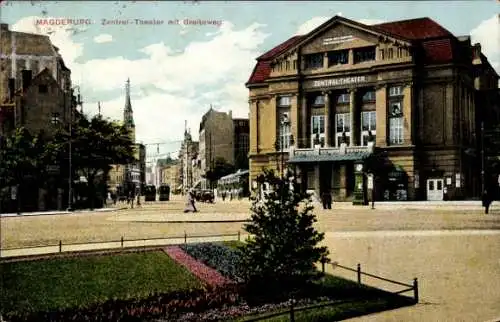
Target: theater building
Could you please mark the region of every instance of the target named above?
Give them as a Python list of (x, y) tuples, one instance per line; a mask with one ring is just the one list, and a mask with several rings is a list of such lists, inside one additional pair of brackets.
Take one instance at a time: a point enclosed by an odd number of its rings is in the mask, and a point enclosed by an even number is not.
[(335, 16), (306, 35), (293, 37), (257, 58), (257, 63), (246, 85), (249, 90), (250, 120), (250, 180), (253, 186), (264, 168), (282, 170), (282, 158), (295, 172), (303, 189), (319, 194), (330, 193), (336, 201), (352, 201), (357, 204), (366, 203), (373, 195), (376, 200), (452, 200), (479, 196), (481, 188), (481, 161), (477, 150), (482, 122), (487, 127), (498, 123), (498, 75), (481, 52), (480, 44), (472, 45), (469, 36), (456, 37), (430, 18), (423, 18), (372, 25), (365, 25), (339, 16)]

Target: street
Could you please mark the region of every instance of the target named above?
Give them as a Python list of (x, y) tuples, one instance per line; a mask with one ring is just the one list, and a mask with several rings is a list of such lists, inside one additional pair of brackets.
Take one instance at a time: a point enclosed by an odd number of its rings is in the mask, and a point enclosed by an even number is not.
[[(373, 210), (368, 207), (355, 207), (341, 202), (328, 211), (316, 208), (318, 219), (317, 228), (326, 233), (324, 243), (329, 247), (332, 260), (353, 268), (360, 262), (363, 271), (410, 284), (414, 278), (418, 278), (420, 289), (420, 305), (353, 319), (355, 321), (484, 321), (500, 317), (500, 248), (500, 206), (494, 203), (490, 215), (484, 215), (478, 202), (434, 206), (428, 203), (405, 205), (378, 204)], [(51, 215), (8, 217), (1, 219), (2, 236), (2, 249), (47, 244), (57, 244), (60, 239), (65, 243), (114, 240), (118, 240), (123, 236), (128, 239), (139, 238), (154, 238), (186, 234), (218, 234), (243, 232), (243, 220), (249, 217), (249, 201), (219, 202), (215, 204), (196, 204), (201, 212), (194, 214), (183, 214), (184, 199), (176, 198), (170, 202), (146, 204), (139, 208), (107, 212), (85, 212), (68, 215)], [(402, 288), (368, 278), (363, 278), (365, 283), (386, 289), (396, 291)], [(355, 274), (327, 265), (327, 271), (352, 279), (356, 278)], [(222, 222), (232, 220), (240, 222)]]

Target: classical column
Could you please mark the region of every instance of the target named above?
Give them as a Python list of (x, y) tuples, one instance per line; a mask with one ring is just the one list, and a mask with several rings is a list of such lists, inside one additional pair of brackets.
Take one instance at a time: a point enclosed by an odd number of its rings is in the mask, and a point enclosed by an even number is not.
[(359, 123), (358, 118), (359, 118), (357, 106), (356, 97), (357, 89), (355, 88), (351, 88), (350, 90), (349, 88), (350, 98), (350, 131), (351, 135), (350, 140), (350, 146), (355, 146), (359, 145), (359, 138), (360, 134)]
[(387, 146), (387, 88), (385, 84), (376, 86), (376, 143), (375, 141), (376, 146)]
[(413, 124), (414, 118), (413, 93), (413, 82), (409, 82), (403, 85), (405, 86), (404, 90), (403, 107), (404, 129), (403, 133), (404, 139), (405, 144), (410, 144), (410, 145), (414, 144), (414, 128)]
[(301, 119), (298, 97), (297, 93), (293, 93), (291, 99), (290, 115), (291, 129), (291, 134), (292, 134), (297, 146), (297, 142), (300, 136), (299, 135), (299, 130), (300, 128), (299, 123)]
[(306, 93), (302, 94), (301, 105), (301, 137), (300, 137), (298, 142), (297, 147), (301, 147), (303, 148), (308, 146), (307, 125), (308, 120), (307, 119), (307, 98), (305, 94)]
[(321, 92), (324, 96), (325, 118), (324, 124), (325, 136), (325, 147), (330, 147), (330, 92), (328, 91), (326, 92)]

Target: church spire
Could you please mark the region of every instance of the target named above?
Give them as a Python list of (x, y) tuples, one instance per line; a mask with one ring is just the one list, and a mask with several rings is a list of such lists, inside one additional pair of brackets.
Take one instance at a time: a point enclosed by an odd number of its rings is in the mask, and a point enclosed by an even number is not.
[(127, 79), (126, 86), (126, 96), (124, 114), (124, 122), (127, 126), (134, 127), (135, 127), (133, 116), (133, 112), (131, 103), (130, 94), (130, 79)]
[(125, 86), (126, 92), (125, 104), (124, 113), (124, 125), (130, 130), (133, 142), (135, 142), (135, 125), (133, 116), (133, 112), (131, 103), (130, 94), (130, 79), (128, 78), (126, 82), (126, 88)]

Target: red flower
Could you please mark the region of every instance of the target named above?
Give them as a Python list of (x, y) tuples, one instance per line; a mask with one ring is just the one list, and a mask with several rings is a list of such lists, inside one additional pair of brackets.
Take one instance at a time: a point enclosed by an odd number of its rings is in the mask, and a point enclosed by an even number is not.
[(223, 276), (217, 271), (196, 260), (185, 252), (178, 246), (171, 246), (164, 248), (164, 251), (173, 259), (178, 263), (183, 266), (200, 279), (206, 283), (211, 286), (223, 286), (221, 285), (232, 283), (232, 281)]

